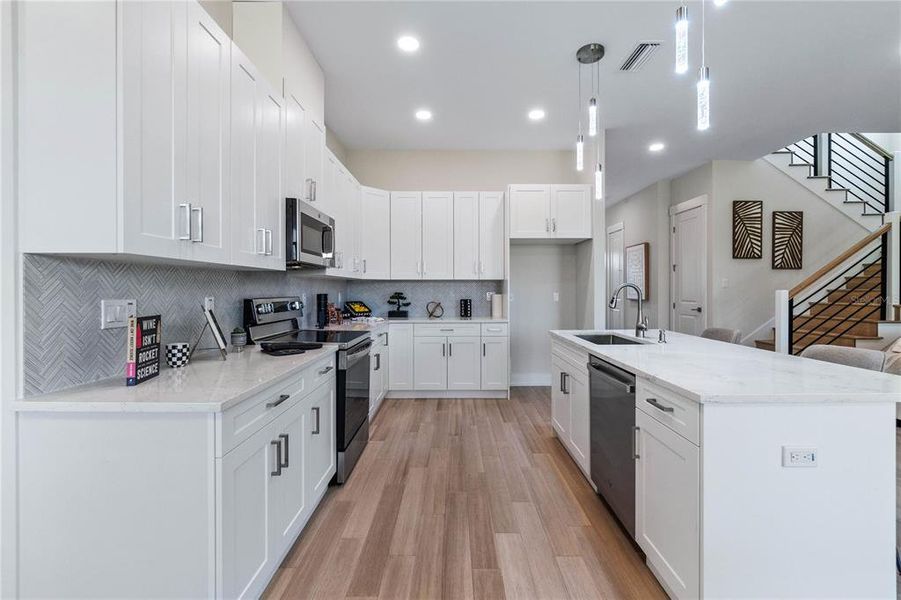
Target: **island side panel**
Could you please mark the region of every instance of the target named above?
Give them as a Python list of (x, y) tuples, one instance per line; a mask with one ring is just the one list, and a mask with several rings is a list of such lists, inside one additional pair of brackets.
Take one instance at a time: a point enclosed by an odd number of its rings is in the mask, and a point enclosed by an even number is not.
[[(703, 409), (702, 442), (702, 593), (704, 597), (895, 597), (895, 403), (848, 403), (768, 404), (704, 404)], [(817, 467), (782, 467), (782, 446), (816, 447)]]
[(213, 501), (215, 488), (213, 414), (25, 412), (18, 414), (19, 480), (20, 596), (29, 597), (211, 597), (215, 592), (215, 518)]

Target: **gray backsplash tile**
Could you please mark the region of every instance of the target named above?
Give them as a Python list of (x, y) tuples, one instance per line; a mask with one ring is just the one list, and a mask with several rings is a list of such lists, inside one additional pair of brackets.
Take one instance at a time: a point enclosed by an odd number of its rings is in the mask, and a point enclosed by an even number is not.
[(459, 318), (459, 300), (465, 298), (472, 299), (473, 318), (491, 317), (490, 303), (486, 299), (486, 293), (501, 293), (501, 281), (428, 281), (414, 280), (412, 281), (349, 281), (347, 291), (348, 299), (361, 300), (371, 308), (375, 316), (386, 316), (392, 306), (387, 303), (389, 297), (396, 291), (404, 292), (412, 306), (407, 308), (412, 318), (423, 318), (428, 316), (426, 305), (432, 301), (440, 301), (444, 310), (444, 318)]
[(256, 296), (307, 295), (306, 324), (315, 321), (315, 293), (328, 293), (335, 302), (340, 292), (346, 300), (347, 283), (300, 272), (278, 273), (166, 265), (152, 265), (89, 259), (36, 255), (25, 255), (23, 264), (24, 348), (23, 370), (25, 395), (30, 396), (124, 374), (125, 352), (125, 329), (100, 330), (100, 299), (131, 298), (137, 299), (139, 315), (162, 314), (162, 343), (182, 341), (193, 342), (205, 323), (201, 308), (204, 296), (214, 296), (217, 316), (225, 333), (243, 322), (243, 298)]

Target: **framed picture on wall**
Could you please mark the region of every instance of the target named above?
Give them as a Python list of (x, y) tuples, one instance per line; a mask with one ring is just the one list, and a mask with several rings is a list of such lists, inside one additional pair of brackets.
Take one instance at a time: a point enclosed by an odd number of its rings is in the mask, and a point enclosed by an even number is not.
[[(626, 247), (625, 252), (625, 281), (636, 285), (642, 289), (645, 301), (650, 298), (649, 288), (649, 242), (644, 242)], [(633, 300), (638, 300), (638, 295), (632, 288), (627, 288), (626, 293), (627, 298)]]
[(763, 202), (751, 200), (735, 200), (733, 204), (733, 228), (732, 237), (733, 259), (762, 259), (763, 207)]
[(803, 211), (773, 211), (772, 216), (772, 268), (780, 270), (793, 269), (801, 269), (803, 262)]

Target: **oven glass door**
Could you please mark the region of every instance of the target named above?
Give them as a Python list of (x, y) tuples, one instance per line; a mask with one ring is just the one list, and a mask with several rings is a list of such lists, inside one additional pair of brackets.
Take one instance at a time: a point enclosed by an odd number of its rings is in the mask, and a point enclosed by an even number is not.
[(300, 213), (300, 246), (301, 254), (318, 258), (326, 259), (332, 257), (334, 251), (333, 228), (327, 224), (320, 221), (307, 214)]
[(346, 355), (346, 371), (344, 371), (344, 424), (343, 439), (339, 439), (340, 450), (346, 449), (363, 423), (368, 419), (369, 409), (370, 377), (370, 352), (371, 342), (366, 342), (348, 351)]

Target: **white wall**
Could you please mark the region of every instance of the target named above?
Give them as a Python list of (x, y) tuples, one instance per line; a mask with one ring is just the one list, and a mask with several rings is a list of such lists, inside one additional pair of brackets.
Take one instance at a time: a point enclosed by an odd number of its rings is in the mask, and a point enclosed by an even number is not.
[[(623, 222), (624, 247), (645, 242), (650, 244), (650, 285), (646, 291), (647, 299), (643, 308), (651, 328), (669, 327), (670, 313), (669, 309), (670, 297), (669, 281), (670, 249), (668, 228), (669, 220), (668, 209), (670, 205), (670, 182), (665, 180), (654, 184), (619, 202), (607, 207), (607, 224), (612, 225)], [(619, 305), (624, 307), (623, 324), (627, 329), (633, 327), (637, 317), (637, 300), (626, 300)]]
[(510, 183), (580, 183), (573, 165), (572, 152), (564, 151), (401, 150), (364, 150), (348, 149), (345, 165), (362, 185), (391, 190), (413, 190), (504, 191)]
[[(577, 291), (576, 248), (572, 245), (536, 245), (511, 245), (510, 275), (511, 295), (510, 310), (511, 384), (516, 385), (550, 385), (550, 340), (547, 331), (555, 329), (573, 329), (577, 327), (576, 308), (576, 297)], [(554, 301), (554, 293), (559, 294), (559, 301)]]

